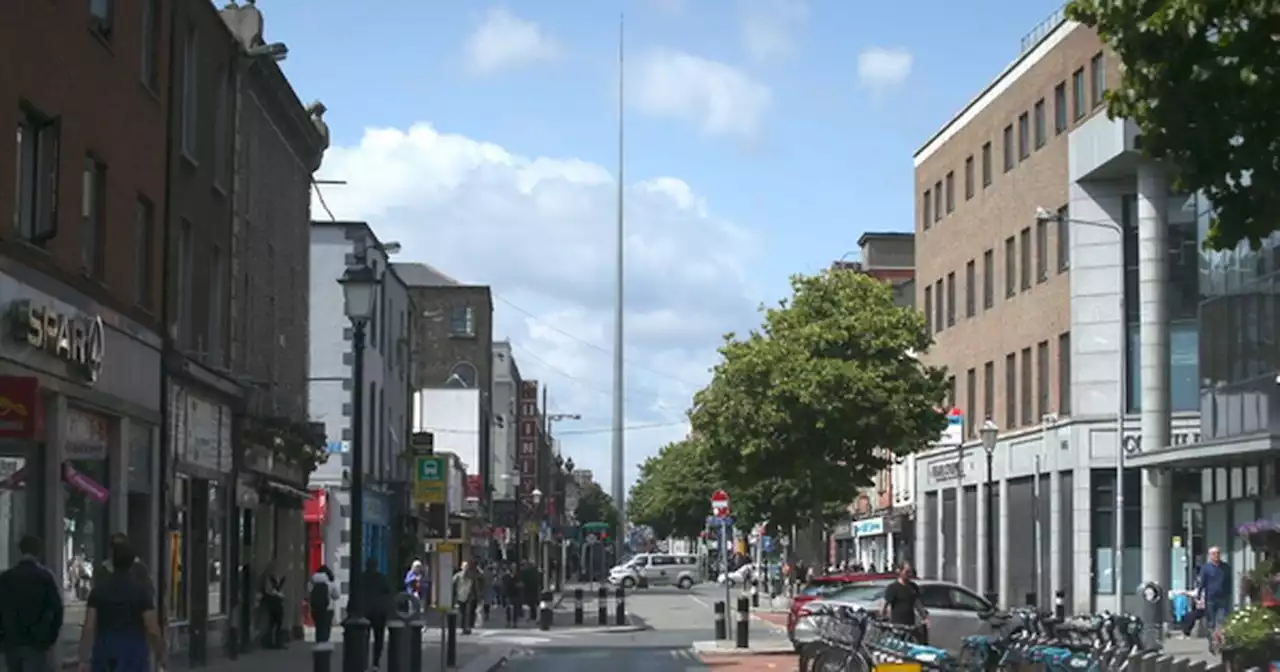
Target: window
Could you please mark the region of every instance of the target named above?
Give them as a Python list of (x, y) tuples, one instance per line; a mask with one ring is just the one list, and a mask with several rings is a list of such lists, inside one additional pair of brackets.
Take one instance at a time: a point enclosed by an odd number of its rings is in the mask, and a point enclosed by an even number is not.
[(1043, 147), (1047, 141), (1047, 137), (1045, 113), (1045, 99), (1042, 98), (1035, 103), (1033, 110), (1033, 120), (1034, 146), (1037, 150)]
[(231, 150), (230, 121), (230, 70), (224, 70), (219, 73), (214, 111), (213, 166), (212, 182), (216, 187), (223, 188), (229, 175), (229, 158)]
[(1055, 134), (1060, 134), (1066, 130), (1068, 123), (1067, 94), (1065, 81), (1058, 83), (1054, 90), (1054, 113), (1055, 117), (1054, 122)]
[(1036, 224), (1035, 254), (1036, 268), (1036, 279), (1037, 283), (1042, 283), (1047, 281), (1048, 274), (1047, 263), (1047, 255), (1049, 223), (1047, 220), (1038, 220)]
[(1084, 117), (1086, 108), (1085, 103), (1086, 90), (1085, 81), (1084, 69), (1082, 68), (1075, 71), (1072, 76), (1073, 96), (1073, 118), (1078, 121)]
[(159, 59), (161, 47), (160, 35), (161, 0), (144, 0), (142, 11), (141, 68), (141, 81), (151, 92), (158, 93), (159, 85)]
[(206, 481), (208, 493), (207, 537), (208, 543), (207, 552), (202, 560), (207, 563), (206, 577), (208, 581), (208, 609), (210, 615), (218, 615), (227, 613), (227, 573), (222, 570), (226, 567), (226, 553), (230, 550), (225, 541), (225, 533), (228, 516), (226, 498), (220, 484), (215, 481)]
[(113, 25), (115, 4), (114, 0), (88, 0), (89, 10), (89, 26), (92, 31), (101, 37), (107, 39), (111, 37)]
[(1016, 295), (1017, 262), (1016, 239), (1011, 236), (1005, 240), (1005, 253), (1006, 267), (1005, 272), (1006, 298), (1011, 298)]
[(1090, 64), (1090, 74), (1092, 86), (1091, 95), (1091, 102), (1093, 107), (1097, 107), (1103, 104), (1105, 96), (1106, 86), (1106, 77), (1104, 56), (1102, 52), (1099, 52), (1092, 57)]
[(982, 285), (984, 310), (990, 310), (994, 305), (994, 282), (995, 278), (994, 263), (994, 249), (986, 249), (983, 255), (983, 278)]
[(956, 276), (955, 272), (949, 272), (946, 277), (946, 298), (947, 302), (946, 311), (947, 326), (951, 327), (955, 325), (956, 311)]
[(101, 279), (104, 273), (105, 255), (106, 178), (107, 169), (105, 165), (92, 156), (86, 156), (84, 160), (82, 186), (82, 197), (81, 264), (82, 272), (89, 277)]
[(932, 194), (931, 190), (925, 190), (922, 197), (922, 223), (924, 231), (930, 229), (932, 222)]
[(1033, 411), (1033, 401), (1031, 348), (1027, 347), (1021, 350), (1021, 422), (1024, 427), (1034, 424)]
[(933, 334), (933, 289), (931, 285), (926, 285), (924, 288), (923, 302), (924, 306), (924, 313), (926, 333)]
[(1068, 206), (1064, 205), (1059, 208), (1057, 212), (1056, 228), (1057, 266), (1059, 274), (1066, 271), (1070, 268), (1070, 223)]
[(1031, 286), (1031, 232), (1029, 226), (1020, 232), (1021, 263), (1020, 270), (1020, 284), (1023, 291), (1029, 290)]
[(451, 335), (455, 336), (472, 337), (476, 336), (474, 318), (474, 308), (470, 306), (454, 306), (451, 312)]
[(153, 204), (145, 198), (139, 197), (136, 205), (135, 220), (135, 304), (146, 309), (152, 309), (153, 285), (156, 280), (154, 262), (155, 256), (152, 252), (155, 235), (155, 213)]
[(956, 392), (956, 379), (954, 375), (950, 375), (947, 380), (947, 392), (946, 403), (948, 409), (955, 408), (957, 399)]
[(221, 249), (216, 245), (211, 247), (209, 261), (209, 303), (207, 321), (207, 339), (204, 350), (207, 354), (207, 360), (217, 365), (222, 365), (224, 361), (223, 352), (225, 327), (224, 329), (225, 304), (227, 296), (227, 275), (226, 260)]
[(1008, 172), (1012, 170), (1015, 164), (1013, 125), (1005, 126), (1003, 134), (1003, 140), (1004, 146), (1003, 151), (1004, 167), (1004, 171)]
[(934, 289), (935, 299), (935, 303), (934, 307), (935, 311), (935, 331), (940, 332), (944, 327), (944, 314), (945, 304), (943, 291), (943, 280), (940, 279), (936, 281)]
[(950, 609), (957, 611), (971, 612), (976, 613), (984, 613), (991, 610), (991, 606), (986, 600), (967, 590), (955, 587), (951, 587), (949, 597)]
[[(1092, 469), (1090, 484), (1091, 488), (1093, 573), (1094, 592), (1100, 594), (1115, 594), (1114, 559), (1116, 496), (1114, 469)], [(1134, 594), (1141, 583), (1141, 545), (1142, 529), (1141, 470), (1131, 469), (1123, 476), (1124, 554), (1124, 580), (1126, 594)]]
[(1037, 408), (1038, 414), (1042, 417), (1051, 412), (1050, 387), (1050, 364), (1049, 341), (1042, 341), (1037, 345), (1036, 360), (1036, 370)]
[(984, 188), (990, 186), (992, 182), (992, 142), (986, 142), (982, 148), (982, 182)]
[(57, 202), (60, 137), (58, 121), (24, 107), (20, 112), (16, 133), (15, 158), (16, 162), (14, 228), (22, 238), (35, 245), (42, 246), (57, 234)]
[(965, 190), (965, 199), (969, 200), (973, 198), (975, 191), (975, 178), (974, 157), (971, 155), (966, 158), (964, 170)]
[(1028, 113), (1025, 112), (1020, 114), (1017, 121), (1018, 127), (1018, 156), (1020, 161), (1028, 158), (1030, 154), (1030, 126)]
[(935, 183), (934, 190), (934, 221), (937, 222), (942, 218), (944, 205), (943, 182), (940, 180)]
[[(977, 401), (977, 373), (975, 368), (969, 368), (966, 373), (966, 395), (964, 411), (966, 417), (977, 419), (978, 415), (976, 411), (975, 405)], [(971, 420), (969, 423), (969, 436), (976, 436), (980, 423)]]
[(976, 264), (974, 260), (967, 261), (965, 269), (965, 318), (973, 318), (976, 313)]
[[(995, 370), (993, 361), (986, 361), (983, 367), (983, 397), (982, 414), (977, 417), (984, 419), (990, 419), (994, 420), (996, 415), (995, 402)], [(972, 423), (975, 427), (979, 424), (976, 420)]]
[(1018, 427), (1017, 406), (1017, 382), (1016, 353), (1008, 353), (1005, 359), (1005, 387), (1004, 391), (1005, 403), (1005, 426), (1011, 429)]
[(945, 197), (946, 213), (951, 214), (954, 210), (955, 205), (954, 182), (954, 173), (949, 171), (945, 177)]
[(185, 37), (182, 68), (182, 81), (181, 152), (189, 161), (197, 158), (199, 110), (199, 84), (198, 80), (199, 64), (199, 52), (198, 35), (195, 26), (188, 26)]
[(1065, 416), (1071, 414), (1071, 343), (1070, 332), (1061, 334), (1058, 338), (1058, 358), (1057, 362), (1058, 372), (1058, 414)]

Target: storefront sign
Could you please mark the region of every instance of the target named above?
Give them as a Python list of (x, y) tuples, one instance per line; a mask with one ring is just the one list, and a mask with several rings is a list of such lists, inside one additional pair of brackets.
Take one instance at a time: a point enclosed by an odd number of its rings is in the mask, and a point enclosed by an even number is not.
[(529, 499), (537, 486), (538, 460), (537, 445), (539, 432), (537, 412), (538, 382), (534, 380), (523, 381), (520, 390), (521, 410), (517, 433), (519, 444), (519, 472), (518, 491), (521, 499)]
[(885, 533), (883, 516), (882, 517), (861, 520), (853, 522), (854, 532), (855, 536), (860, 537), (881, 535)]
[(31, 376), (0, 376), (0, 438), (18, 438), (22, 439), (33, 438), (42, 432), (41, 424), (43, 415), (40, 408), (39, 385), (38, 378)]
[(100, 375), (105, 353), (105, 326), (101, 318), (73, 314), (27, 300), (15, 302), (13, 309), (15, 334), (19, 340), (34, 348), (42, 350), (71, 364), (79, 370), (89, 384), (95, 383)]
[[(1171, 434), (1170, 447), (1177, 447), (1197, 443), (1201, 440), (1201, 434), (1198, 430), (1188, 430), (1176, 431)], [(1123, 438), (1123, 446), (1125, 455), (1132, 456), (1140, 454), (1144, 451), (1142, 434), (1126, 434)], [(1165, 448), (1163, 445), (1155, 449), (1158, 450)]]
[(929, 469), (930, 477), (934, 482), (953, 480), (960, 478), (963, 474), (961, 466), (958, 461), (946, 461), (932, 464)]

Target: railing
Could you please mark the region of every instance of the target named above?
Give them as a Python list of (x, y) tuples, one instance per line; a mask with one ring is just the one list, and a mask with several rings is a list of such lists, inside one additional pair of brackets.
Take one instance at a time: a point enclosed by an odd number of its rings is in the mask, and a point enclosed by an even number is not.
[(1059, 25), (1066, 20), (1065, 13), (1065, 5), (1056, 10), (1038, 24), (1021, 39), (1019, 56), (1021, 56), (1033, 48)]

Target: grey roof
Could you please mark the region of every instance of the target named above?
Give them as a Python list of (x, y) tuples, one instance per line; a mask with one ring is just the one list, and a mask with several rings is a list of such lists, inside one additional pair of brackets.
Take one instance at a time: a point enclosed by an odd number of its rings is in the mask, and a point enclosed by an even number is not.
[(407, 286), (412, 287), (456, 286), (461, 284), (458, 280), (427, 264), (416, 262), (393, 263), (392, 265), (396, 272)]

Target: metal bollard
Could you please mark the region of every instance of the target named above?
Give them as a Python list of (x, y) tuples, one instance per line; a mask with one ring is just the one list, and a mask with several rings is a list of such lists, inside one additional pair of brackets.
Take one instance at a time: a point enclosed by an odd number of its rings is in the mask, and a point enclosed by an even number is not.
[(759, 596), (759, 584), (758, 580), (752, 579), (751, 598), (752, 608), (758, 608), (760, 599)]
[(330, 672), (331, 668), (331, 661), (334, 647), (332, 642), (316, 642), (313, 647), (313, 672)]
[(714, 605), (714, 639), (718, 641), (727, 639), (726, 604), (724, 601), (716, 601)]
[(625, 587), (619, 586), (616, 592), (615, 617), (615, 624), (618, 626), (623, 626), (627, 624), (625, 601)]
[(387, 622), (386, 667), (387, 672), (406, 672), (408, 662), (407, 657), (408, 632), (404, 622), (398, 619), (391, 619)]
[(446, 667), (452, 667), (456, 666), (457, 658), (457, 637), (458, 615), (456, 611), (450, 610), (446, 616), (446, 625), (443, 649)]
[(749, 648), (749, 634), (750, 600), (745, 596), (740, 596), (737, 603), (738, 617), (736, 635), (736, 648), (743, 649)]
[(584, 625), (583, 595), (583, 591), (580, 587), (574, 590), (574, 625)]
[(543, 591), (540, 596), (539, 606), (538, 625), (539, 629), (545, 631), (550, 630), (553, 616), (552, 605), (553, 595), (551, 591)]
[(422, 641), (423, 629), (423, 623), (420, 615), (410, 620), (408, 624), (408, 634), (409, 666), (410, 672), (420, 672), (423, 667), (423, 645)]
[(1065, 608), (1065, 591), (1061, 590), (1055, 591), (1054, 606), (1054, 615), (1056, 620), (1064, 620), (1066, 615)]
[(608, 625), (608, 592), (607, 588), (602, 586), (597, 590), (597, 618), (599, 627)]

